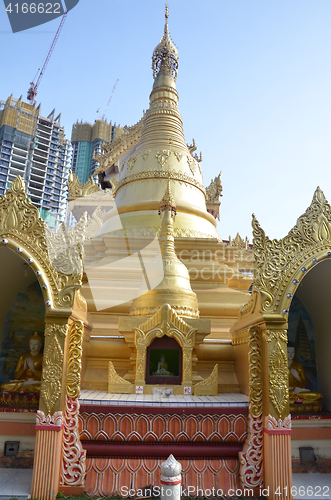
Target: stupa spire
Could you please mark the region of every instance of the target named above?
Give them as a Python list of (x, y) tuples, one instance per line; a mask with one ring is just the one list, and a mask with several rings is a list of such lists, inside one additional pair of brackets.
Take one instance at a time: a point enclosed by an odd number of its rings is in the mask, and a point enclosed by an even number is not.
[[(198, 303), (196, 294), (192, 290), (190, 283), (189, 273), (186, 267), (178, 258), (176, 254), (175, 249), (173, 222), (176, 215), (176, 203), (171, 191), (170, 180), (168, 177), (166, 190), (160, 202), (159, 214), (162, 215), (161, 231), (159, 239), (162, 261), (162, 273), (159, 284), (152, 289), (134, 299), (129, 315), (140, 316), (149, 316), (154, 314), (163, 304), (169, 304), (176, 312), (180, 316), (197, 318), (199, 315)], [(151, 268), (149, 273), (155, 277), (160, 271), (158, 264), (153, 271)]]
[(155, 80), (161, 71), (170, 73), (175, 82), (177, 78), (178, 66), (178, 51), (176, 47), (173, 43), (171, 39), (168, 26), (169, 8), (168, 9), (168, 2), (165, 7), (165, 24), (162, 38), (159, 44), (155, 47), (152, 58), (152, 62), (153, 76)]
[(176, 203), (172, 195), (170, 184), (170, 178), (168, 178), (167, 187), (165, 192), (161, 200), (160, 205), (159, 214), (163, 214), (161, 227), (160, 238), (159, 240), (162, 258), (164, 260), (178, 260), (175, 250), (174, 241), (173, 221), (175, 217), (176, 213)]

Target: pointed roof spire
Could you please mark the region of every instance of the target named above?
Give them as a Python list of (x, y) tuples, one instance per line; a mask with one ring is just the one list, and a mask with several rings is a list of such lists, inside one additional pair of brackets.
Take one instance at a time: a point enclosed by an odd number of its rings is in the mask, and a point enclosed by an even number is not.
[(168, 27), (168, 20), (169, 14), (168, 1), (165, 7), (165, 25), (163, 35), (161, 40), (154, 50), (152, 58), (152, 63), (153, 75), (154, 79), (157, 77), (160, 71), (161, 67), (171, 74), (175, 82), (177, 78), (178, 64), (178, 51), (176, 47), (173, 43), (171, 39)]
[(176, 216), (176, 203), (174, 199), (171, 191), (170, 182), (170, 177), (168, 177), (167, 186), (166, 190), (160, 202), (160, 212), (164, 212), (166, 210), (170, 210), (174, 216), (175, 214)]

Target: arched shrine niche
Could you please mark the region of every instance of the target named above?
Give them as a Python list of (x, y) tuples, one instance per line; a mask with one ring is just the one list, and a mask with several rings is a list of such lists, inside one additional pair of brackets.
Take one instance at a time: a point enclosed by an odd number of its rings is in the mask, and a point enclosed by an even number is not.
[[(330, 305), (331, 289), (331, 259), (327, 258), (314, 266), (304, 277), (300, 283), (293, 298), (289, 312), (289, 324), (288, 335), (289, 341), (292, 341), (293, 329), (293, 325), (291, 325), (292, 311), (292, 307), (297, 308), (296, 304), (300, 301), (307, 313), (311, 319), (311, 327), (309, 323), (307, 316), (302, 321), (307, 331), (307, 335), (304, 341), (305, 333), (297, 332), (295, 340), (296, 354), (296, 358), (304, 365), (307, 382), (307, 388), (313, 391), (319, 391), (323, 396), (322, 402), (323, 410), (331, 411), (331, 364), (330, 360), (331, 346), (331, 309)], [(304, 344), (308, 348), (307, 340), (307, 336), (311, 348), (311, 358), (304, 360)], [(306, 358), (308, 354), (308, 349), (306, 349)], [(298, 348), (302, 351), (298, 353)], [(314, 359), (314, 350), (316, 354)]]
[(182, 382), (182, 360), (183, 356), (181, 347), (175, 338), (171, 338), (165, 335), (161, 338), (155, 338), (147, 348), (146, 382), (147, 384), (160, 385), (158, 384), (173, 385), (180, 385)]
[[(45, 324), (45, 306), (42, 291), (34, 273), (30, 266), (20, 255), (10, 248), (0, 247), (0, 279), (2, 286), (0, 292), (0, 335), (1, 345), (0, 368), (0, 386), (16, 379), (15, 372), (21, 355), (30, 352), (30, 339), (36, 331), (43, 344)], [(14, 393), (11, 394), (1, 395), (1, 404), (12, 406), (21, 406), (24, 398), (16, 398)], [(33, 406), (38, 406), (38, 398), (35, 398), (29, 402)], [(1, 387), (2, 391), (9, 392), (7, 387)], [(19, 392), (29, 392), (22, 387)], [(41, 344), (40, 353), (44, 349)]]

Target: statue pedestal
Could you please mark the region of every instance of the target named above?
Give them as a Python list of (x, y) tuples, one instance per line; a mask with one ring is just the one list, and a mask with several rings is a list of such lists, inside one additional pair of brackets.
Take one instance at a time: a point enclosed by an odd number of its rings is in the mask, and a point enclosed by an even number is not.
[(40, 396), (38, 393), (34, 393), (14, 392), (0, 391), (0, 407), (8, 407), (34, 409), (38, 409), (39, 405), (39, 400)]
[(290, 410), (291, 414), (302, 414), (317, 413), (322, 411), (322, 402), (323, 401), (319, 400), (314, 402), (308, 403), (291, 403), (290, 406)]

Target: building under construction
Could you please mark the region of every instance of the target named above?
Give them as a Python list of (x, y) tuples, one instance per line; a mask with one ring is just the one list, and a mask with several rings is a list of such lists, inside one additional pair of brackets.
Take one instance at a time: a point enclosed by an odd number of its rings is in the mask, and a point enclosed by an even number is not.
[(66, 211), (66, 186), (68, 175), (67, 167), (70, 142), (64, 137), (64, 129), (60, 124), (60, 114), (55, 117), (55, 109), (45, 118), (40, 115), (40, 105), (36, 107), (23, 101), (21, 96), (17, 101), (12, 95), (4, 102), (0, 100), (0, 195), (2, 196), (18, 174), (24, 179), (27, 193), (32, 202), (39, 210), (43, 219), (47, 220), (49, 227), (56, 228), (65, 219)]
[(102, 119), (100, 120), (96, 120), (93, 125), (89, 123), (77, 122), (73, 125), (71, 138), (72, 148), (72, 170), (77, 176), (81, 183), (85, 183), (93, 174), (98, 165), (98, 163), (93, 159), (94, 153), (100, 153), (102, 143), (110, 143), (116, 138), (121, 129), (119, 126), (113, 125)]

